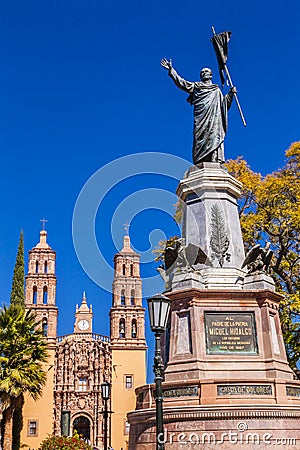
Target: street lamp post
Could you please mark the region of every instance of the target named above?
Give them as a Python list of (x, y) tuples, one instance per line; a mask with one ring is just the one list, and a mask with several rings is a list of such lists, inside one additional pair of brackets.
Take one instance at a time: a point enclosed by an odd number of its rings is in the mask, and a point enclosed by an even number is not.
[(156, 295), (148, 299), (148, 304), (151, 330), (155, 333), (155, 350), (153, 370), (155, 375), (155, 379), (156, 391), (155, 395), (156, 407), (156, 450), (164, 450), (164, 441), (163, 418), (163, 398), (162, 383), (164, 379), (164, 366), (161, 354), (161, 335), (166, 329), (168, 319), (170, 310), (170, 306), (171, 300), (167, 297), (161, 294), (156, 294)]
[(104, 401), (104, 409), (103, 413), (104, 423), (104, 450), (108, 450), (108, 417), (109, 413), (108, 408), (108, 400), (110, 399), (111, 389), (111, 384), (108, 382), (103, 382), (101, 385), (101, 392), (102, 398)]

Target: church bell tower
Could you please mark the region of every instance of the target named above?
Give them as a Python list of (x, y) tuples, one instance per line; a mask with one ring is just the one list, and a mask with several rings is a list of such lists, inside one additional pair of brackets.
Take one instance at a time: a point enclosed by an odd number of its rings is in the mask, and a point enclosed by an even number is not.
[(47, 231), (43, 229), (40, 232), (40, 239), (36, 246), (29, 251), (28, 271), (25, 280), (26, 289), (25, 298), (25, 305), (26, 309), (31, 310), (35, 313), (37, 321), (39, 321), (45, 338), (47, 342), (48, 359), (43, 366), (47, 376), (46, 383), (44, 387), (42, 396), (36, 401), (26, 395), (23, 413), (23, 428), (21, 438), (22, 443), (26, 444), (31, 448), (38, 448), (40, 443), (47, 435), (51, 435), (53, 431), (54, 372), (57, 335), (57, 325), (58, 309), (56, 305), (56, 277), (55, 273), (56, 253), (47, 242)]
[(114, 274), (112, 307), (110, 311), (110, 333), (112, 357), (112, 412), (112, 447), (116, 449), (127, 449), (129, 434), (129, 426), (126, 419), (127, 412), (133, 410), (135, 406), (135, 388), (146, 383), (146, 357), (145, 324), (145, 311), (142, 305), (142, 281), (140, 277), (140, 256), (131, 248), (130, 237), (125, 235), (123, 241), (123, 249), (114, 256)]
[(56, 305), (56, 277), (55, 273), (56, 253), (52, 249), (47, 242), (47, 230), (40, 230), (40, 241), (34, 248), (29, 251), (28, 272), (26, 276), (26, 291), (25, 304), (26, 308), (33, 310), (36, 314), (37, 320), (40, 320), (44, 335), (47, 338), (48, 348), (54, 349), (56, 345), (58, 309)]

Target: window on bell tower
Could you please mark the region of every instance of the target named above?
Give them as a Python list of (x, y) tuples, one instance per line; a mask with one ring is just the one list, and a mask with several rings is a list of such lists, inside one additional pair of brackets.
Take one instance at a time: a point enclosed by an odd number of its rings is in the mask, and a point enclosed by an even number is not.
[(37, 288), (35, 285), (33, 288), (32, 302), (33, 304), (37, 304)]
[(125, 320), (123, 317), (121, 320), (120, 318), (119, 325), (119, 337), (121, 338), (125, 338)]
[(131, 264), (130, 269), (130, 273), (132, 277), (133, 275), (133, 264)]
[(125, 291), (123, 288), (121, 291), (121, 305), (124, 306), (125, 304)]
[(43, 291), (43, 304), (47, 304), (48, 298), (48, 291), (47, 286), (44, 286)]
[(44, 266), (44, 273), (47, 274), (48, 272), (48, 265), (47, 261), (45, 261)]
[(123, 273), (124, 277), (126, 273), (126, 267), (124, 263), (123, 265)]
[(131, 336), (132, 338), (136, 338), (137, 336), (137, 324), (136, 319), (134, 319), (132, 320), (131, 331)]
[(135, 291), (133, 288), (131, 291), (131, 305), (134, 305), (135, 303)]
[(36, 261), (35, 268), (35, 273), (38, 273), (39, 263), (40, 262)]
[(46, 337), (47, 337), (48, 333), (48, 322), (46, 318), (44, 318), (42, 322), (42, 328), (43, 336)]

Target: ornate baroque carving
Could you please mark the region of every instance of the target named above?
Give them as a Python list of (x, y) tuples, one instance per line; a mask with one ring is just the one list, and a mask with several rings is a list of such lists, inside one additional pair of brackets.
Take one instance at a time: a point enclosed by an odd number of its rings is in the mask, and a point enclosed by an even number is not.
[(98, 338), (92, 333), (81, 335), (76, 334), (66, 336), (61, 340), (58, 339), (56, 355), (56, 365), (57, 369), (56, 373), (54, 398), (55, 404), (55, 433), (60, 435), (60, 419), (62, 410), (69, 410), (71, 413), (71, 428), (74, 417), (83, 412), (89, 412), (91, 419), (91, 429), (96, 429), (95, 425), (98, 421), (98, 430), (101, 430), (102, 410), (101, 384), (104, 380), (110, 380), (111, 376), (110, 369), (110, 362), (111, 354), (108, 348), (109, 344)]

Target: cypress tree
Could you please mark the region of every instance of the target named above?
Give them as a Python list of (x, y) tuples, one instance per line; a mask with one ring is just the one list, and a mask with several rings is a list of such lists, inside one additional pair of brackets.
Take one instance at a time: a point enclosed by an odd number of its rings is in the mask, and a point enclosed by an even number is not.
[(24, 242), (23, 233), (21, 230), (20, 236), (17, 254), (15, 266), (14, 271), (10, 301), (11, 305), (21, 305), (25, 310), (24, 280), (25, 276), (24, 269)]
[[(24, 242), (23, 233), (21, 230), (18, 248), (14, 270), (10, 300), (11, 305), (16, 307), (20, 306), (21, 308), (25, 310), (25, 304), (24, 281), (25, 274), (24, 271)], [(22, 393), (17, 399), (15, 408), (13, 412), (12, 425), (13, 429), (12, 442), (12, 450), (20, 450), (20, 436), (23, 425), (23, 411), (24, 397)]]

